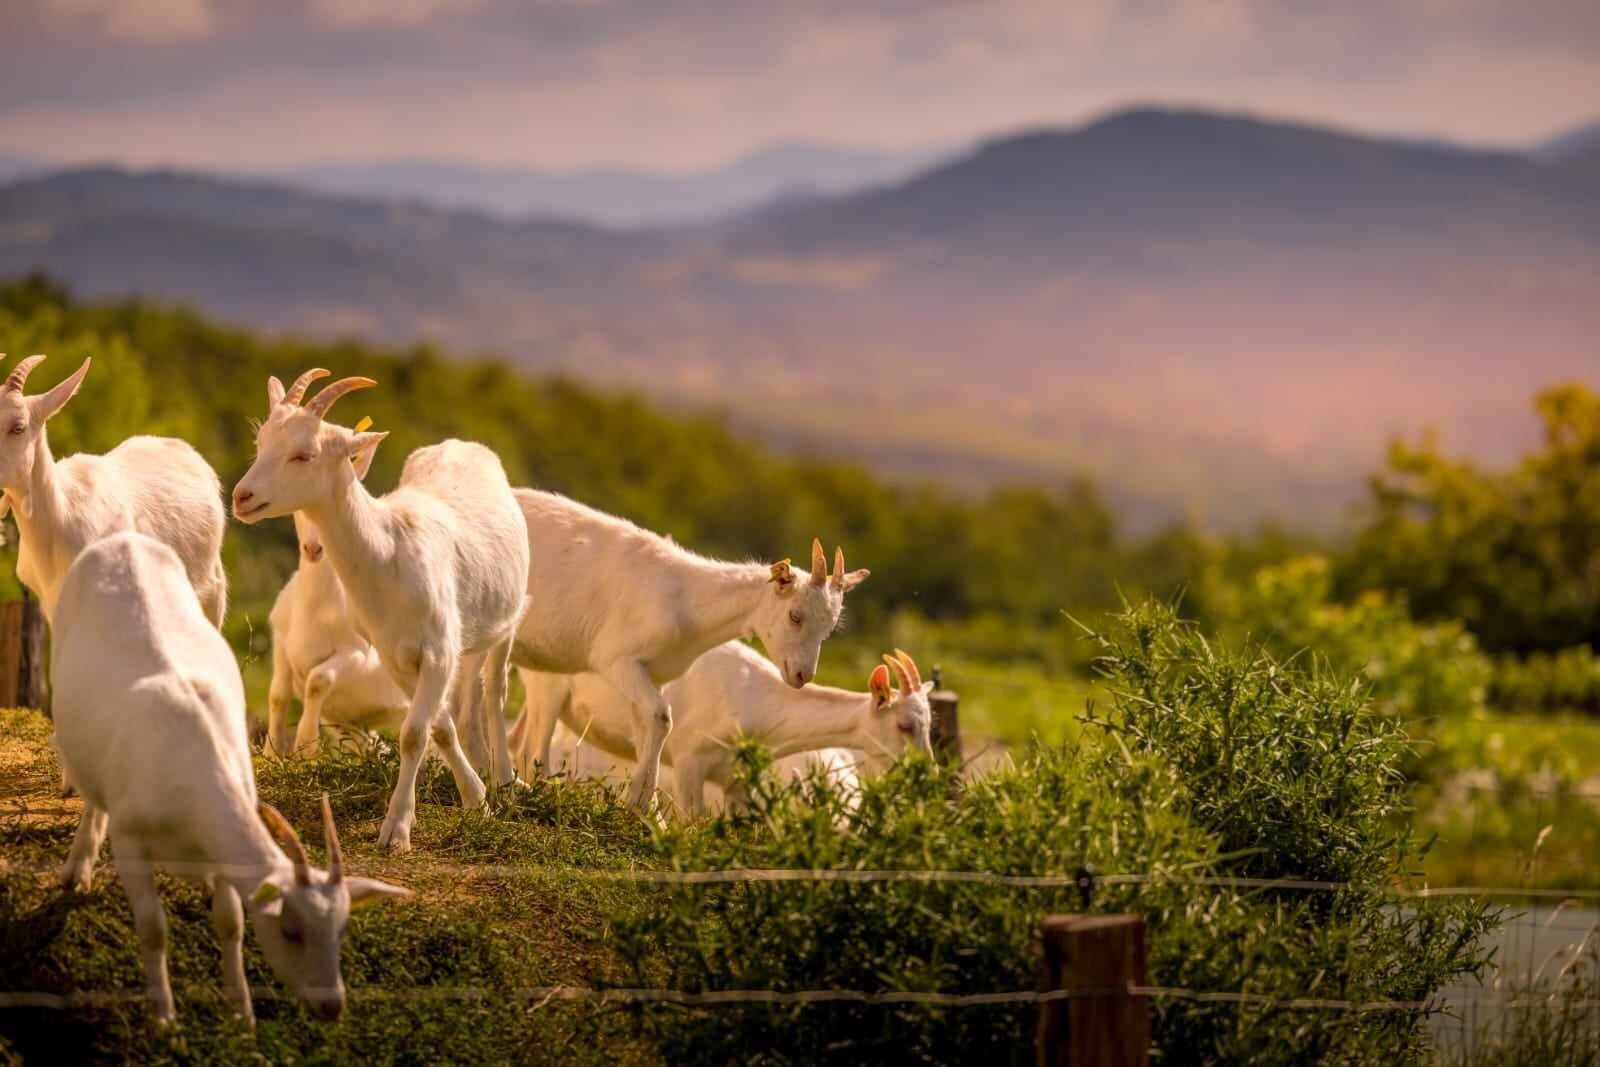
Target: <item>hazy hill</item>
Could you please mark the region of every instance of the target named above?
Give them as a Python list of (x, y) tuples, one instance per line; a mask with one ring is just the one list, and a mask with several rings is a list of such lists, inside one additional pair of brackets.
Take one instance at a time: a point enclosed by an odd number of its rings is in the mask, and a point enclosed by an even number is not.
[(341, 194), (414, 200), (513, 217), (560, 217), (613, 226), (661, 225), (703, 221), (747, 210), (780, 198), (846, 193), (907, 177), (946, 153), (937, 151), (883, 152), (800, 143), (773, 145), (721, 167), (693, 173), (671, 173), (619, 168), (597, 168), (563, 172), (473, 166), (422, 160), (327, 164), (284, 171), (279, 178), (311, 189)]
[(180, 174), (82, 171), (25, 180), (0, 189), (0, 274), (41, 266), (94, 296), (129, 291), (180, 298), (272, 330), (370, 334), (393, 341), (426, 337), (732, 409), (739, 420), (771, 437), (859, 455), (885, 466), (976, 482), (1095, 469), (1113, 496), (1147, 514), (1197, 507), (1208, 520), (1230, 526), (1272, 512), (1318, 522), (1337, 514), (1388, 434), (1435, 422), (1453, 442), (1498, 457), (1524, 443), (1527, 396), (1550, 378), (1596, 375), (1594, 337), (1600, 334), (1600, 185), (1584, 152), (1553, 159), (1366, 138), (1331, 130), (1190, 112), (1138, 110), (1070, 131), (1038, 131), (1000, 139), (899, 183), (844, 196), (804, 198), (705, 225), (623, 232), (555, 222), (509, 222), (477, 213)]

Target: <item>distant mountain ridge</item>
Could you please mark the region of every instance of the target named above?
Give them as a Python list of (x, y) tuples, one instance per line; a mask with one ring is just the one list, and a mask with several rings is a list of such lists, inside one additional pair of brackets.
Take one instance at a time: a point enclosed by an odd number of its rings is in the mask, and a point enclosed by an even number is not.
[(39, 176), (0, 188), (0, 275), (42, 267), (90, 296), (134, 292), (187, 301), (268, 330), (435, 340), (463, 353), (495, 351), (528, 368), (562, 370), (695, 403), (725, 406), (749, 428), (797, 446), (855, 455), (889, 470), (972, 482), (1063, 477), (1086, 468), (1135, 514), (1156, 517), (1187, 509), (1218, 525), (1239, 526), (1273, 514), (1321, 525), (1337, 521), (1388, 434), (1432, 424), (1488, 460), (1511, 453), (1528, 431), (1527, 400), (1537, 386), (1560, 376), (1594, 379), (1600, 322), (1600, 191), (1584, 154), (1557, 158), (1367, 138), (1339, 131), (1194, 111), (1137, 109), (1071, 130), (1041, 130), (998, 139), (896, 182), (849, 193), (792, 199), (705, 224), (629, 230), (544, 220), (514, 221), (407, 201), (329, 195), (269, 182), (98, 169)]
[(896, 152), (850, 149), (824, 145), (792, 143), (769, 146), (719, 168), (690, 173), (670, 173), (620, 168), (597, 168), (560, 172), (415, 161), (328, 164), (294, 168), (272, 176), (318, 192), (424, 201), (435, 206), (482, 211), (511, 218), (550, 217), (618, 227), (702, 222), (748, 210), (778, 199), (845, 193), (905, 178), (949, 153), (943, 150)]

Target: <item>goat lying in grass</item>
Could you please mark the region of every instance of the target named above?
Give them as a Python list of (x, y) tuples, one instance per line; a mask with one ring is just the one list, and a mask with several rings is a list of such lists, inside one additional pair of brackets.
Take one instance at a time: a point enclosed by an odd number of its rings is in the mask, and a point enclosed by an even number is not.
[(166, 437), (134, 436), (103, 455), (77, 454), (56, 462), (50, 448), (46, 424), (78, 391), (91, 365), (88, 358), (70, 377), (40, 395), (26, 396), (22, 390), (31, 372), (46, 358), (37, 354), (20, 361), (0, 388), (0, 515), (13, 508), (18, 528), (17, 576), (40, 600), (46, 619), (53, 623), (60, 586), (73, 560), (88, 545), (118, 530), (139, 530), (175, 550), (207, 616), (220, 628), (225, 614), (227, 585), (221, 557), (225, 519), (218, 476), (205, 460), (187, 442)]
[[(752, 634), (759, 638), (783, 682), (799, 688), (814, 678), (822, 644), (837, 626), (846, 593), (868, 577), (867, 570), (845, 572), (842, 550), (836, 550), (834, 575), (829, 576), (821, 544), (814, 541), (809, 580), (794, 571), (786, 560), (772, 565), (723, 563), (693, 554), (664, 537), (556, 494), (520, 489), (515, 492), (526, 521), (531, 554), (528, 589), (534, 608), (521, 620), (512, 656), (517, 668), (565, 674), (589, 672), (603, 677), (625, 702), (627, 719), (617, 724), (638, 764), (627, 794), (634, 805), (648, 808), (656, 788), (662, 749), (674, 724), (670, 703), (658, 687), (682, 674), (700, 655), (730, 639)], [(548, 769), (551, 732), (558, 716), (529, 703), (537, 727), (531, 735), (535, 763)]]
[[(383, 666), (375, 648), (356, 631), (345, 590), (334, 568), (323, 560), (324, 548), (311, 522), (298, 514), (295, 518), (301, 562), (275, 601), (270, 617), (274, 666), (269, 688), (266, 751), (278, 755), (315, 755), (322, 726), (330, 724), (365, 730), (400, 727), (410, 701)], [(291, 700), (299, 698), (303, 711), (291, 745), (284, 720)]]
[(212, 919), (222, 950), (224, 992), (241, 1016), (254, 1018), (242, 956), (243, 916), (248, 911), (266, 959), (280, 979), (326, 1019), (339, 1016), (344, 1003), (339, 949), (352, 905), (406, 893), (395, 885), (344, 875), (331, 810), (324, 795), (323, 811), (330, 861), (327, 872), (311, 868), (295, 832), (273, 808), (258, 804), (247, 733), (243, 684), (231, 649), (203, 612), (177, 554), (143, 533), (125, 532), (106, 537), (83, 550), (61, 584), (52, 651), (55, 727), (60, 754), (86, 805), (61, 880), (72, 889), (88, 890), (102, 841), (109, 831), (117, 871), (132, 905), (151, 1007), (161, 1023), (176, 1017), (167, 969), (165, 913), (153, 878), (156, 867), (203, 881), (213, 892)]
[[(633, 761), (606, 753), (573, 732), (563, 723), (558, 723), (553, 734), (550, 759), (553, 773), (563, 775), (574, 781), (597, 781), (614, 792), (625, 788), (633, 772)], [(843, 748), (826, 748), (802, 752), (775, 759), (770, 770), (784, 780), (805, 781), (815, 771), (821, 770), (836, 792), (851, 799), (850, 808), (859, 795), (863, 755), (855, 750)], [(531, 771), (531, 760), (523, 739), (524, 720), (519, 718), (512, 731), (511, 741), (521, 774)], [(706, 810), (715, 812), (725, 809), (727, 799), (716, 782), (706, 781)], [(670, 778), (667, 788), (680, 812), (685, 808)]]
[(302, 511), (320, 534), (327, 558), (344, 587), (357, 631), (371, 642), (386, 669), (412, 700), (400, 733), (400, 771), (378, 842), (400, 852), (409, 849), (419, 767), (430, 735), (449, 764), (464, 806), (482, 805), (486, 791), (460, 745), (448, 704), (481, 676), (487, 706), (485, 719), (499, 722), (494, 777), (503, 785), (515, 777), (506, 753), (503, 706), (511, 646), (527, 595), (529, 539), (522, 515), (497, 455), (480, 444), (452, 440), (416, 450), (406, 460), (398, 488), (379, 499), (368, 494), (351, 460), (376, 447), (387, 434), (355, 431), (323, 421), (327, 410), (344, 393), (377, 384), (366, 378), (344, 378), (300, 406), (307, 384), (328, 372), (318, 369), (304, 373), (289, 391), (274, 377), (269, 382), (270, 415), (257, 434), (257, 458), (233, 491), (233, 511), (246, 524)]
[[(863, 752), (865, 769), (876, 770), (911, 747), (931, 754), (930, 683), (924, 683), (912, 658), (903, 652), (884, 658), (899, 678), (899, 688), (891, 686), (889, 669), (880, 665), (871, 673), (867, 694), (814, 685), (797, 690), (785, 684), (776, 667), (742, 642), (727, 642), (700, 657), (681, 678), (664, 687), (677, 719), (660, 758), (672, 768), (677, 799), (684, 814), (695, 818), (705, 813), (705, 783), (721, 786), (732, 805), (743, 802), (735, 793), (733, 744), (743, 736), (762, 742), (779, 758), (822, 749), (841, 748)], [(511, 732), (520, 768), (528, 775), (540, 757), (539, 739), (551, 736), (556, 718), (599, 751), (627, 760), (634, 757), (631, 708), (609, 681), (595, 674), (558, 675), (522, 670), (528, 697), (524, 712)]]

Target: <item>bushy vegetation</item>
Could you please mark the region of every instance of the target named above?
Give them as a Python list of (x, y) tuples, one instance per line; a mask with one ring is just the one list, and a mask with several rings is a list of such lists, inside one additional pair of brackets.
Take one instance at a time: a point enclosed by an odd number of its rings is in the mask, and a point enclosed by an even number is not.
[(1550, 653), (1534, 653), (1522, 658), (1511, 656), (1501, 658), (1494, 665), (1491, 698), (1496, 706), (1517, 711), (1580, 711), (1600, 714), (1600, 660), (1587, 644)]
[(1489, 651), (1522, 654), (1600, 643), (1600, 396), (1579, 384), (1549, 388), (1536, 399), (1544, 441), (1509, 471), (1488, 471), (1472, 461), (1444, 456), (1434, 436), (1392, 446), (1386, 469), (1372, 479), (1372, 517), (1343, 559), (1342, 584), (1346, 590), (1378, 589), (1402, 593), (1421, 618), (1462, 620)]
[[(1099, 636), (1112, 705), (1076, 745), (1025, 747), (1010, 766), (975, 781), (951, 801), (950, 782), (926, 762), (909, 762), (866, 789), (857, 809), (816, 781), (805, 790), (757, 781), (750, 817), (666, 831), (657, 843), (668, 865), (684, 869), (738, 867), (983, 870), (1017, 875), (1068, 874), (1086, 862), (1103, 872), (1191, 876), (1218, 873), (1330, 879), (1378, 889), (1401, 883), (1416, 855), (1405, 832), (1394, 829), (1406, 797), (1397, 770), (1408, 751), (1403, 734), (1344, 678), (1310, 676), (1254, 648), (1230, 650), (1210, 645), (1166, 608), (1152, 605), (1128, 612)], [(823, 988), (977, 993), (1031, 988), (1037, 964), (1030, 940), (1040, 914), (1080, 909), (1073, 892), (947, 883), (851, 884), (825, 881), (679, 888), (645, 898), (640, 913), (619, 924), (619, 944), (638, 980), (694, 990)], [(1095, 896), (1095, 910), (1143, 912), (1151, 921), (1150, 976), (1158, 985), (1364, 1000), (1418, 1000), (1484, 962), (1475, 941), (1493, 922), (1483, 906), (1461, 902), (1398, 911), (1376, 893), (1251, 892), (1158, 882), (1106, 887)], [(800, 1005), (647, 1012), (641, 1021), (670, 1060), (805, 1063), (825, 1058), (896, 1062), (1027, 1061), (1032, 1009), (1016, 1007), (937, 1009), (920, 1006)], [(1428, 1050), (1420, 1013), (1327, 1014), (1158, 1001), (1157, 1040), (1165, 1063), (1417, 1062)]]
[(1305, 655), (1320, 659), (1339, 674), (1361, 674), (1380, 706), (1405, 718), (1428, 718), (1474, 711), (1483, 706), (1491, 669), (1472, 635), (1456, 620), (1423, 625), (1413, 621), (1404, 598), (1375, 590), (1362, 593), (1348, 604), (1335, 601), (1333, 568), (1327, 557), (1312, 555), (1261, 568), (1243, 582), (1210, 581), (1207, 603), (1227, 634), (1259, 641), (1281, 658)]

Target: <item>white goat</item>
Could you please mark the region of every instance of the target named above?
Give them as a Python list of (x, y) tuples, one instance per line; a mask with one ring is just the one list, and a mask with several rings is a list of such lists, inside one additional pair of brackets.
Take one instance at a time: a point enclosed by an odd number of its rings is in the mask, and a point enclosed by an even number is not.
[[(632, 761), (602, 751), (558, 721), (551, 744), (551, 760), (554, 771), (575, 780), (596, 780), (613, 792), (625, 788), (633, 772)], [(806, 780), (814, 770), (821, 770), (835, 790), (848, 797), (859, 797), (862, 755), (855, 750), (835, 747), (806, 751), (775, 759), (771, 770), (779, 776), (799, 781)], [(521, 773), (531, 773), (531, 748), (525, 743), (526, 719), (519, 717), (511, 730), (510, 743)], [(707, 810), (722, 810), (725, 800), (721, 788), (713, 782), (706, 781)], [(684, 810), (684, 802), (672, 791), (680, 811)], [(574, 676), (546, 676), (570, 681)]]
[[(661, 759), (672, 768), (677, 799), (684, 814), (695, 818), (705, 812), (704, 786), (709, 780), (727, 793), (734, 784), (734, 742), (747, 736), (767, 745), (778, 759), (823, 749), (844, 748), (864, 753), (863, 769), (874, 772), (911, 746), (931, 755), (930, 683), (923, 683), (914, 661), (903, 651), (885, 659), (899, 677), (898, 691), (891, 687), (889, 670), (880, 665), (871, 673), (867, 694), (814, 685), (796, 690), (785, 683), (777, 668), (749, 646), (735, 640), (718, 646), (696, 660), (683, 677), (665, 686), (665, 696), (674, 710), (675, 724), (661, 751)], [(552, 728), (543, 718), (558, 719), (593, 748), (622, 759), (635, 758), (633, 714), (628, 702), (608, 680), (595, 674), (557, 675), (522, 670), (528, 697), (523, 715), (510, 734), (517, 744), (516, 758), (527, 775), (539, 757), (539, 738), (549, 736)]]
[[(693, 554), (664, 537), (556, 494), (518, 488), (516, 495), (526, 521), (532, 561), (528, 589), (538, 605), (519, 624), (512, 662), (520, 668), (565, 674), (592, 672), (605, 678), (629, 702), (631, 750), (639, 755), (628, 798), (638, 807), (648, 807), (657, 785), (661, 749), (672, 727), (671, 708), (658, 686), (679, 676), (702, 654), (727, 640), (751, 634), (757, 636), (789, 685), (802, 687), (815, 675), (821, 644), (837, 626), (846, 593), (868, 577), (866, 569), (845, 573), (842, 550), (836, 550), (834, 575), (829, 576), (820, 541), (814, 541), (811, 576), (806, 581), (785, 561), (770, 565), (722, 563)], [(551, 734), (557, 715), (539, 712), (533, 741), (536, 763), (548, 769)]]
[(176, 551), (208, 617), (220, 628), (226, 609), (226, 575), (220, 558), (225, 522), (219, 477), (188, 443), (172, 438), (134, 436), (103, 455), (77, 454), (57, 462), (50, 451), (46, 423), (78, 390), (91, 365), (88, 358), (71, 376), (43, 394), (28, 397), (21, 392), (30, 373), (46, 357), (36, 354), (20, 361), (0, 388), (0, 485), (5, 493), (0, 515), (14, 505), (19, 535), (17, 578), (39, 597), (46, 619), (53, 622), (60, 587), (69, 566), (85, 546), (115, 531), (134, 530), (150, 535)]
[(481, 675), (489, 719), (499, 721), (499, 742), (492, 771), (500, 785), (515, 779), (504, 741), (503, 707), (511, 646), (527, 594), (529, 538), (499, 458), (483, 445), (453, 440), (415, 450), (406, 460), (398, 488), (379, 499), (368, 494), (351, 461), (379, 445), (386, 433), (359, 432), (323, 421), (330, 406), (345, 393), (377, 384), (363, 377), (334, 382), (301, 407), (306, 386), (329, 372), (316, 368), (303, 374), (289, 391), (275, 377), (268, 380), (269, 416), (257, 434), (257, 458), (233, 490), (233, 514), (246, 524), (303, 511), (320, 534), (326, 555), (344, 586), (357, 631), (371, 642), (384, 666), (412, 700), (401, 731), (399, 775), (379, 837), (379, 845), (409, 850), (417, 774), (430, 734), (450, 766), (464, 805), (482, 805), (485, 788), (462, 750), (446, 701), (455, 700)]
[(176, 1015), (167, 972), (165, 914), (153, 876), (156, 868), (202, 881), (212, 889), (212, 923), (221, 946), (224, 992), (241, 1016), (254, 1018), (242, 957), (243, 915), (248, 910), (267, 961), (281, 980), (325, 1018), (337, 1017), (344, 1003), (339, 950), (351, 906), (409, 892), (386, 883), (344, 875), (330, 807), (323, 796), (323, 815), (330, 860), (327, 872), (311, 869), (296, 834), (273, 808), (258, 803), (248, 740), (243, 684), (231, 649), (203, 612), (181, 560), (168, 546), (137, 532), (123, 532), (101, 539), (81, 552), (62, 582), (52, 646), (55, 730), (62, 758), (84, 800), (84, 812), (61, 876), (65, 886), (86, 891), (103, 838), (109, 830), (116, 868), (132, 906), (146, 977), (147, 994), (158, 1021), (169, 1022)]
[[(268, 697), (267, 752), (279, 755), (316, 753), (321, 725), (331, 723), (365, 730), (401, 726), (410, 700), (387, 671), (371, 644), (356, 631), (344, 587), (332, 565), (322, 561), (324, 548), (310, 521), (297, 513), (295, 519), (300, 549), (300, 564), (276, 599), (270, 615), (274, 667)], [(302, 714), (291, 745), (284, 720), (291, 700), (302, 701)]]

